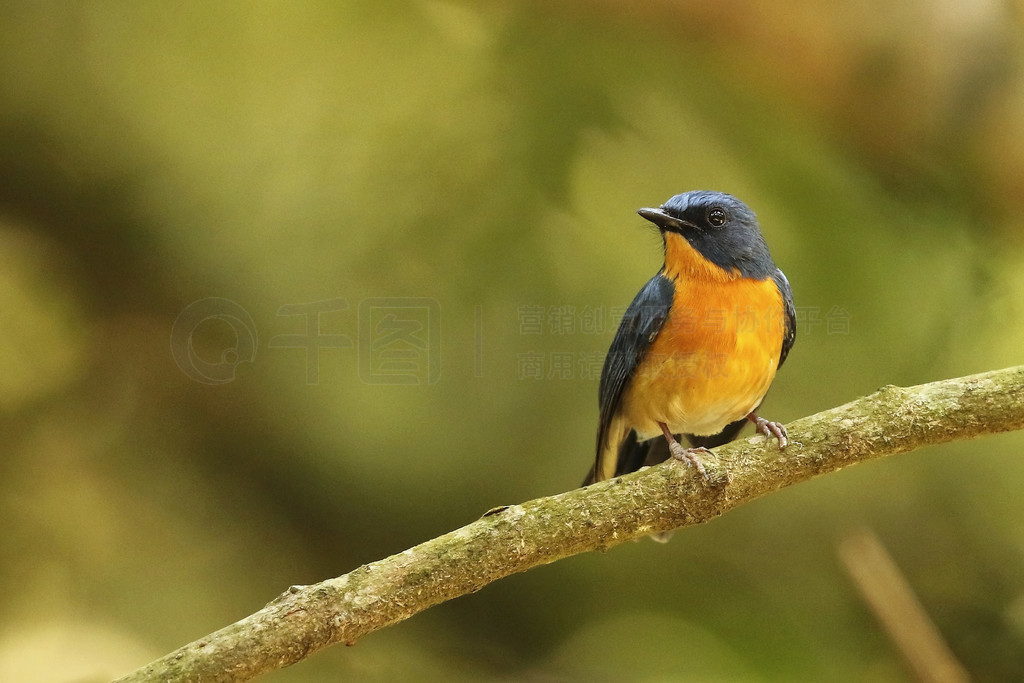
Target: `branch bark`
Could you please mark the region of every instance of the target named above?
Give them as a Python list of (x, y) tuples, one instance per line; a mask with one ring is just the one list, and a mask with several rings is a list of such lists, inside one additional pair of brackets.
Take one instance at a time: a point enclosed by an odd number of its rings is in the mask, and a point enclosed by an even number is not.
[(609, 548), (638, 537), (706, 522), (735, 507), (787, 486), (857, 463), (941, 443), (1024, 428), (1024, 365), (907, 388), (887, 386), (869, 396), (788, 424), (792, 444), (783, 452), (760, 436), (739, 440), (702, 457), (710, 480), (702, 481), (691, 466), (673, 461), (592, 486), (491, 511), (470, 524), (395, 555), (357, 568), (345, 575), (308, 586), (294, 586), (254, 614), (179, 649), (118, 680), (122, 681), (240, 681), (293, 664), (334, 643), (350, 644), (368, 634), (401, 621), (436, 604), (475, 591), (500, 578), (582, 552)]

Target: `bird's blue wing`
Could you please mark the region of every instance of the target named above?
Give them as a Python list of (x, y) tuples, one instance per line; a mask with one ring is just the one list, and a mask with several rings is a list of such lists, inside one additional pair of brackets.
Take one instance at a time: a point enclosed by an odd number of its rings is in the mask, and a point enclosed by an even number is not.
[(796, 330), (796, 316), (792, 290), (787, 278), (780, 269), (776, 269), (772, 277), (782, 296), (784, 305), (785, 328), (783, 342), (778, 367), (781, 368), (795, 342)]
[(619, 409), (623, 393), (653, 341), (661, 329), (671, 310), (675, 286), (671, 280), (659, 273), (649, 280), (636, 296), (627, 309), (610, 347), (603, 367), (599, 388), (599, 424), (597, 440), (597, 455), (601, 456), (608, 434), (609, 426)]

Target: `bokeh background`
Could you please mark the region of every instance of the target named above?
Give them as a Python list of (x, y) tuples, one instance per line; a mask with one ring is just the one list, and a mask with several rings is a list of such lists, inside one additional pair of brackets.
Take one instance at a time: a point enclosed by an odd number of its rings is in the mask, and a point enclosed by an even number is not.
[[(801, 316), (797, 344), (764, 407), (773, 419), (789, 420), (851, 400), (888, 383), (911, 384), (1019, 364), (1024, 353), (1024, 5), (999, 0), (814, 3), (743, 0), (540, 2), (36, 2), (5, 0), (0, 15), (0, 680), (87, 681), (110, 679), (260, 608), (287, 586), (325, 579), (470, 522), (489, 509), (578, 486), (592, 459), (598, 368), (623, 308), (660, 263), (658, 238), (633, 211), (687, 189), (710, 188), (736, 193), (757, 211), (773, 254), (792, 282)], [(661, 546), (648, 541), (567, 560), (510, 578), (347, 647), (329, 650), (266, 680), (906, 680), (909, 670), (861, 601), (836, 554), (852, 529), (871, 528), (884, 543), (956, 656), (980, 682), (1024, 679), (1024, 436), (1013, 434), (939, 447), (847, 470), (764, 498)]]

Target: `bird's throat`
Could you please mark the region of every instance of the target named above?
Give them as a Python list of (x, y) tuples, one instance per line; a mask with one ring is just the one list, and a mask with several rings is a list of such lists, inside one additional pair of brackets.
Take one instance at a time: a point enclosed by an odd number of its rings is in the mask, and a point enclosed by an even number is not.
[(735, 280), (741, 276), (738, 270), (727, 270), (713, 263), (706, 258), (681, 235), (674, 232), (665, 232), (665, 261), (663, 272), (666, 277), (675, 280), (682, 278), (719, 282), (725, 282)]

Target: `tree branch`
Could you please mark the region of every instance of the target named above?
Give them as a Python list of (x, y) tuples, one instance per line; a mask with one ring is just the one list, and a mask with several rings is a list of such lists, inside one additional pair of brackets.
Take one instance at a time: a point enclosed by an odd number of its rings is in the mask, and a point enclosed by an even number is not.
[(473, 592), (497, 579), (585, 551), (609, 548), (638, 537), (706, 522), (737, 506), (782, 488), (860, 462), (936, 444), (1024, 428), (1024, 365), (976, 375), (905, 388), (889, 386), (856, 401), (788, 424), (792, 444), (783, 452), (760, 436), (734, 442), (703, 457), (710, 481), (698, 478), (693, 467), (673, 460), (608, 482), (490, 511), (477, 521), (403, 552), (314, 585), (292, 587), (255, 614), (189, 644), (120, 679), (124, 681), (241, 681), (295, 663), (332, 644), (352, 642), (444, 601)]

